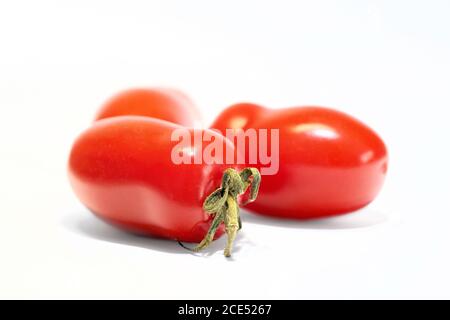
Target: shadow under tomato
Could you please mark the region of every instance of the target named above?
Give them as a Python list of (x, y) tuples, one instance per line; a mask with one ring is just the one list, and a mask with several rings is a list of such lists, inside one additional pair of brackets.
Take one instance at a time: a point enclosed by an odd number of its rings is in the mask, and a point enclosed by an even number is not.
[[(197, 256), (209, 256), (221, 252), (225, 246), (226, 242), (226, 235), (225, 235), (213, 242), (210, 246), (199, 253), (192, 252), (185, 248), (181, 247), (177, 241), (138, 234), (123, 231), (105, 222), (87, 211), (85, 212), (76, 212), (66, 216), (63, 220), (62, 223), (65, 228), (79, 235), (98, 240), (124, 245), (138, 247), (149, 250), (157, 251), (176, 254), (189, 254)], [(233, 252), (238, 252), (240, 248), (239, 242), (243, 241), (244, 235), (238, 234)], [(185, 247), (192, 248), (196, 245), (193, 243), (184, 243)]]
[(274, 217), (265, 215), (261, 215), (241, 208), (243, 223), (252, 223), (274, 227), (306, 229), (316, 229), (331, 230), (346, 229), (365, 228), (375, 226), (386, 222), (388, 219), (387, 215), (379, 211), (367, 207), (350, 213), (324, 218), (301, 220)]

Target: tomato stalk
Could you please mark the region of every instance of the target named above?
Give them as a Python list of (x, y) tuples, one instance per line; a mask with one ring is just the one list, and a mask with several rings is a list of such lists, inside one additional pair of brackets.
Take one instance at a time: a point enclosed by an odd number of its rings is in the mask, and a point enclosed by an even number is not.
[(255, 168), (246, 168), (239, 172), (232, 168), (228, 168), (223, 174), (221, 186), (209, 195), (205, 200), (203, 204), (204, 211), (214, 216), (213, 220), (209, 229), (203, 240), (197, 246), (190, 250), (198, 252), (210, 245), (219, 226), (224, 223), (228, 239), (224, 252), (225, 257), (230, 257), (233, 243), (236, 237), (237, 233), (242, 227), (237, 197), (247, 191), (250, 186), (250, 194), (247, 201), (242, 204), (244, 205), (255, 200), (257, 196), (261, 179), (260, 172)]

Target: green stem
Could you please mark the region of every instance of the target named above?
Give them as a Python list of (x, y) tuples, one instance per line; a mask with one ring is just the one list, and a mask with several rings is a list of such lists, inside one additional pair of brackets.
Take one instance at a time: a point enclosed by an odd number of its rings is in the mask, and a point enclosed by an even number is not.
[(261, 179), (259, 171), (255, 168), (246, 168), (239, 173), (234, 168), (229, 168), (223, 174), (221, 187), (212, 192), (204, 201), (203, 208), (206, 212), (214, 216), (213, 222), (204, 238), (192, 251), (197, 252), (202, 250), (208, 246), (213, 240), (215, 234), (222, 221), (225, 225), (225, 229), (228, 237), (226, 247), (223, 254), (227, 257), (230, 257), (233, 243), (236, 237), (237, 233), (241, 228), (241, 222), (237, 197), (245, 192), (250, 186), (250, 195), (247, 203), (255, 200), (258, 192)]

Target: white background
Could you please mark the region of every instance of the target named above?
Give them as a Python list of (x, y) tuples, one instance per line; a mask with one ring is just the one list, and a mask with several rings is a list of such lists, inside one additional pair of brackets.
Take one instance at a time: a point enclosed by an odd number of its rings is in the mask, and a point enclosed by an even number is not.
[[(450, 298), (450, 150), (450, 1), (199, 1), (128, 1), (0, 1), (0, 298), (424, 298)], [(247, 100), (273, 107), (313, 104), (334, 107), (360, 118), (381, 134), (390, 150), (390, 166), (385, 186), (376, 201), (359, 212), (337, 218), (305, 222), (281, 221), (245, 214), (244, 225), (233, 260), (222, 257), (223, 238), (215, 243), (205, 256), (195, 256), (183, 250), (175, 242), (136, 237), (116, 230), (96, 220), (79, 202), (71, 191), (66, 174), (67, 156), (74, 138), (89, 125), (96, 110), (109, 96), (124, 88), (154, 85), (172, 86), (183, 90), (194, 99), (209, 124), (221, 109), (232, 103)]]

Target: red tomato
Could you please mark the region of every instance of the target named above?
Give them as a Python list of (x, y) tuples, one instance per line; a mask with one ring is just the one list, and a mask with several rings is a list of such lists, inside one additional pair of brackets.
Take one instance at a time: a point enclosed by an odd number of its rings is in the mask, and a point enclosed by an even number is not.
[(188, 97), (179, 91), (173, 89), (163, 88), (145, 88), (140, 89), (133, 89), (122, 92), (115, 96), (105, 103), (96, 116), (94, 120), (124, 115), (137, 115), (151, 117), (173, 122), (184, 126), (195, 127), (200, 125), (200, 115), (193, 103)]
[[(269, 109), (253, 104), (244, 103), (232, 106), (222, 112), (211, 127), (223, 131), (228, 128), (279, 129), (279, 172), (274, 175), (264, 175), (262, 184), (257, 200), (248, 206), (251, 211), (268, 215), (292, 218), (315, 218), (345, 213), (364, 207), (373, 200), (381, 189), (387, 170), (387, 150), (379, 136), (367, 126), (356, 119), (344, 113), (323, 107), (298, 107), (283, 109)], [(261, 170), (265, 166), (260, 163), (255, 164), (245, 163)], [(248, 146), (246, 152), (248, 157)]]
[[(83, 204), (101, 218), (127, 230), (168, 238), (191, 242), (201, 242), (211, 223), (211, 216), (202, 210), (202, 204), (206, 197), (220, 186), (222, 175), (229, 166), (216, 164), (207, 164), (177, 165), (172, 162), (171, 156), (172, 148), (178, 143), (171, 140), (172, 131), (180, 126), (164, 121), (144, 117), (124, 116), (99, 121), (79, 136), (72, 148), (69, 160), (69, 177), (74, 191)], [(233, 145), (219, 134), (207, 129), (199, 132), (208, 132), (228, 148), (234, 149)], [(200, 145), (194, 145), (189, 150), (177, 150), (193, 159), (197, 153), (202, 151)], [(223, 224), (217, 231), (216, 236), (220, 236), (224, 231)], [(188, 129), (193, 135), (195, 129)]]
[(124, 229), (156, 236), (191, 242), (200, 242), (192, 251), (201, 251), (226, 230), (228, 239), (224, 254), (229, 258), (234, 239), (241, 226), (238, 203), (238, 197), (249, 189), (249, 201), (253, 201), (257, 196), (260, 179), (259, 172), (253, 168), (246, 168), (239, 172), (232, 166), (205, 158), (217, 152), (235, 154), (234, 145), (221, 135), (209, 129), (196, 129), (183, 127), (167, 121), (141, 116), (122, 116), (98, 121), (75, 141), (69, 159), (69, 177), (75, 193), (86, 207), (103, 219)]

